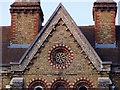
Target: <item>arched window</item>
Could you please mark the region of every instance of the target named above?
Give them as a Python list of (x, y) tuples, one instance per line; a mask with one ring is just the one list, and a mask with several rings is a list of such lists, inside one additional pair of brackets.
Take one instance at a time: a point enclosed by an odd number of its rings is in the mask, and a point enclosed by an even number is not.
[(63, 85), (59, 85), (54, 89), (57, 90), (65, 90), (65, 87)]
[(43, 90), (43, 87), (41, 86), (37, 86), (33, 89), (36, 90)]
[(77, 80), (74, 85), (74, 90), (85, 90), (92, 89), (93, 88), (93, 84), (92, 81), (88, 80), (90, 79), (85, 78), (81, 78)]
[(70, 81), (66, 80), (60, 78), (56, 80), (52, 83), (51, 88), (51, 90), (69, 90), (70, 86), (69, 88), (69, 82)]
[(40, 79), (36, 79), (38, 80), (33, 80), (33, 81), (29, 83), (28, 90), (47, 90), (47, 84), (44, 80)]
[(81, 86), (77, 88), (79, 89), (77, 90), (88, 90), (86, 86)]

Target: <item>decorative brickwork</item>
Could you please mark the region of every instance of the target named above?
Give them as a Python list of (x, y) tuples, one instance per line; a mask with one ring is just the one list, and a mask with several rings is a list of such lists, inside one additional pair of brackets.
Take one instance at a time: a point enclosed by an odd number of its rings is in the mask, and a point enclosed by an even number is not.
[(32, 42), (35, 38), (39, 31), (39, 30), (41, 27), (43, 19), (43, 15), (42, 11), (40, 7), (40, 4), (37, 2), (16, 2), (12, 4), (11, 7), (10, 12), (11, 10), (11, 32), (10, 30), (11, 35), (10, 33), (11, 39), (11, 43), (16, 44), (31, 44)]
[[(68, 27), (64, 21), (65, 20), (60, 19), (53, 31), (52, 31), (50, 36), (46, 39), (46, 41), (42, 46), (42, 48), (39, 48), (39, 49), (31, 61), (31, 63), (35, 63), (33, 64), (29, 64), (26, 69), (24, 73), (25, 84), (27, 81), (28, 83), (29, 78), (42, 77), (40, 78), (46, 79), (51, 89), (53, 82), (51, 84), (51, 81), (55, 80), (55, 79), (60, 77), (65, 79), (69, 80), (69, 84), (71, 84), (69, 88), (73, 88), (74, 82), (79, 77), (86, 77), (93, 81), (95, 88), (99, 86), (98, 85), (97, 80), (99, 76), (101, 76), (90, 62), (86, 55), (80, 46), (78, 46), (78, 44), (70, 31)], [(71, 64), (65, 69), (63, 69), (51, 67), (50, 62), (48, 60), (48, 53), (51, 48), (52, 47), (57, 48), (59, 46), (64, 46), (64, 48), (66, 44), (68, 47), (66, 48), (69, 48), (70, 47), (73, 52), (73, 60)], [(56, 18), (50, 23), (52, 24)], [(48, 27), (47, 30), (50, 30), (50, 27)], [(62, 82), (58, 80), (58, 82), (59, 82), (61, 83)], [(45, 35), (46, 33), (42, 34)], [(60, 44), (62, 45), (57, 45)], [(38, 46), (40, 47), (39, 44)], [(105, 75), (107, 75), (106, 73)], [(53, 51), (53, 48), (52, 49)], [(28, 68), (30, 69), (27, 69)]]
[[(69, 80), (70, 85), (70, 89), (74, 87), (74, 84), (73, 84), (78, 77), (86, 77), (93, 81), (95, 88), (99, 87), (98, 86), (97, 78), (102, 75), (99, 74), (99, 70), (101, 70), (101, 62), (88, 42), (82, 34), (78, 28), (75, 23), (72, 23), (72, 20), (69, 15), (65, 10), (63, 6), (60, 4), (57, 9), (55, 14), (47, 26), (43, 27), (42, 31), (44, 32), (38, 34), (40, 35), (38, 38), (34, 45), (25, 57), (23, 62), (18, 66), (19, 65), (12, 65), (12, 71), (16, 71), (16, 70), (24, 73), (24, 85), (26, 86), (29, 81), (30, 78), (34, 78), (39, 77), (44, 79), (48, 81), (49, 86), (47, 87), (51, 88), (52, 83), (50, 82), (57, 78), (64, 78), (64, 80)], [(60, 46), (65, 47), (65, 52), (67, 48), (68, 49), (67, 52), (72, 52), (70, 53), (74, 55), (70, 55), (73, 56), (71, 64), (65, 69), (56, 68), (52, 67), (51, 66), (50, 62), (48, 60), (48, 54), (50, 51), (52, 46), (53, 48)], [(106, 76), (109, 76), (107, 75), (109, 74), (105, 73)], [(90, 59), (93, 58), (94, 56), (94, 59)]]
[(27, 88), (28, 90), (32, 90), (37, 86), (41, 86), (41, 88), (44, 88), (42, 89), (47, 90), (48, 86), (47, 88), (47, 81), (41, 78), (33, 78), (33, 79), (29, 81)]
[(94, 7), (93, 9), (94, 13), (95, 29), (95, 40), (97, 41), (94, 41), (98, 44), (112, 44), (116, 43), (116, 36), (115, 32), (116, 34), (115, 29), (116, 31), (115, 26), (116, 8), (116, 3), (114, 2), (111, 3), (107, 2), (108, 3), (100, 2), (96, 2), (94, 3)]
[[(11, 62), (8, 71), (4, 72), (3, 79), (3, 87), (5, 87), (5, 85), (10, 85), (11, 79), (15, 77), (21, 77), (24, 81), (24, 88), (32, 89), (33, 90), (33, 88), (44, 88), (45, 90), (52, 89), (52, 90), (62, 88), (60, 87), (65, 88), (68, 90), (76, 88), (79, 89), (82, 84), (83, 88), (91, 89), (95, 88), (99, 88), (99, 83), (98, 81), (99, 77), (108, 77), (109, 80), (109, 78), (110, 64), (108, 64), (104, 65), (100, 58), (81, 31), (81, 29), (79, 29), (62, 4), (59, 4), (59, 5), (47, 23), (41, 30), (38, 34), (37, 38), (34, 41), (32, 45), (31, 45), (23, 56), (18, 63), (14, 62)], [(13, 40), (20, 40), (19, 38), (25, 39), (23, 37), (19, 36), (15, 36), (18, 31), (24, 32), (28, 28), (29, 28), (28, 32), (26, 33), (33, 32), (37, 34), (36, 32), (38, 29), (33, 25), (35, 25), (39, 26), (37, 22), (39, 14), (34, 12), (34, 10), (31, 11), (34, 13), (26, 13), (26, 6), (25, 8), (25, 12), (19, 13), (18, 14), (14, 7), (13, 6), (11, 10), (12, 20), (12, 28), (11, 30), (12, 32), (11, 36), (16, 38), (12, 39)], [(102, 12), (100, 10), (99, 19), (105, 20), (103, 15), (108, 15), (108, 13)], [(102, 21), (98, 21), (100, 25), (104, 25)], [(24, 41), (17, 42), (21, 44), (27, 41), (22, 40)], [(17, 9), (20, 8), (20, 12), (23, 9), (20, 7), (17, 7)], [(29, 22), (29, 21), (32, 22), (30, 24), (34, 26), (31, 26), (30, 28)], [(30, 39), (26, 42), (30, 44)], [(22, 33), (24, 36), (28, 36), (26, 34)], [(27, 18), (27, 21), (22, 21)], [(18, 16), (20, 16), (16, 19), (14, 18)], [(19, 5), (15, 3), (14, 5), (18, 5), (19, 6), (20, 4)], [(15, 20), (20, 20), (21, 22), (17, 21)], [(31, 19), (35, 19), (36, 22), (35, 21)], [(22, 24), (25, 22), (25, 24), (26, 25)], [(29, 25), (28, 27), (24, 26)], [(100, 30), (103, 32), (100, 27)], [(105, 28), (103, 27), (102, 27), (103, 30)], [(112, 24), (108, 24), (106, 25), (110, 25)], [(30, 36), (32, 35), (34, 34), (30, 34)], [(6, 74), (6, 72), (8, 73), (10, 74)], [(97, 11), (95, 14), (98, 13)], [(15, 30), (17, 31), (12, 31), (13, 30)], [(107, 23), (106, 20), (105, 23)], [(111, 36), (108, 37), (111, 38)], [(34, 31), (35, 28), (35, 32)]]
[(13, 22), (15, 26), (15, 28), (12, 28), (12, 33), (11, 31), (12, 37), (12, 43), (15, 44), (30, 44), (34, 39), (38, 32), (39, 31), (34, 28), (38, 25), (35, 25), (36, 19), (34, 15), (32, 14), (25, 14), (23, 13), (19, 14), (15, 13), (17, 14), (14, 16), (14, 20), (16, 21)]
[(79, 78), (75, 81), (74, 86), (74, 90), (78, 90), (80, 88), (78, 87), (84, 86), (88, 89), (94, 88), (94, 86), (92, 82), (89, 78), (81, 77), (83, 78)]
[(48, 54), (48, 59), (51, 65), (51, 66), (55, 67), (59, 69), (64, 69), (68, 67), (71, 63), (73, 59), (73, 52), (70, 47), (67, 46), (63, 44), (57, 44), (55, 45), (51, 48), (51, 49)]
[(95, 26), (99, 28), (97, 29), (95, 35), (96, 33), (96, 43), (101, 44), (114, 44), (116, 40), (115, 35), (115, 12), (113, 11), (107, 12), (109, 11), (101, 11), (103, 12), (99, 11), (95, 14), (97, 14), (97, 18), (96, 16), (97, 22), (97, 26)]
[(61, 88), (67, 90), (71, 89), (70, 88), (70, 82), (67, 80), (63, 78), (57, 78), (59, 79), (55, 79), (52, 81), (51, 90), (57, 90)]
[[(64, 44), (68, 46), (73, 50), (75, 50), (69, 46), (73, 44), (68, 45), (68, 42), (69, 40), (64, 43), (63, 42), (64, 39), (66, 40), (66, 38), (64, 38), (63, 37), (64, 33), (67, 38), (68, 35), (63, 32), (65, 31), (70, 32), (69, 36), (74, 38), (73, 42), (77, 42), (77, 47), (80, 47), (81, 49), (81, 53), (86, 53), (85, 58), (88, 58), (89, 60), (89, 64), (90, 62), (99, 73), (102, 69), (102, 64), (101, 60), (97, 54), (91, 46), (85, 37), (82, 33), (81, 31), (76, 25), (73, 21), (72, 19), (67, 12), (64, 7), (60, 4), (53, 15), (52, 16), (46, 25), (42, 28), (41, 33), (39, 33), (38, 39), (35, 40), (33, 45), (35, 45), (30, 48), (31, 51), (29, 53), (29, 50), (26, 52), (24, 58), (22, 58), (22, 62), (23, 63), (19, 62), (20, 66), (13, 64), (11, 68), (13, 72), (14, 71), (24, 71), (26, 69), (27, 65), (31, 63), (32, 61), (32, 59), (37, 58), (39, 54), (41, 51), (40, 49), (45, 47), (45, 44), (49, 41), (50, 37), (52, 37), (54, 32), (58, 30), (55, 29), (59, 27), (62, 25), (64, 25), (60, 29), (62, 33), (60, 35), (62, 36), (58, 37), (55, 37), (56, 41), (55, 41), (51, 41), (55, 43), (49, 43), (49, 51), (50, 49), (50, 48), (56, 44)], [(46, 55), (45, 53), (43, 56)], [(66, 28), (65, 29), (65, 30), (62, 29)], [(58, 36), (58, 34), (55, 35)], [(60, 41), (60, 42), (57, 41), (61, 40)], [(47, 54), (49, 52), (48, 50)], [(54, 38), (52, 39), (54, 40)]]

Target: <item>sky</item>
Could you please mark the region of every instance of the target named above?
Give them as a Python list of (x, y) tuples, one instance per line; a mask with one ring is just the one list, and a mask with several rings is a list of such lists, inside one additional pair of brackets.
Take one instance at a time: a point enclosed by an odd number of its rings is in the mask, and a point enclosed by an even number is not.
[[(59, 4), (61, 2), (67, 10), (68, 12), (76, 23), (77, 25), (81, 26), (94, 25), (92, 11), (94, 1), (97, 1), (95, 0), (90, 0), (92, 1), (88, 0), (90, 1), (86, 0), (41, 0), (41, 5), (44, 15), (44, 21), (43, 26), (50, 17), (56, 8)], [(11, 18), (9, 8), (10, 10), (10, 5), (16, 0), (0, 0), (0, 26), (10, 26), (11, 24)], [(117, 25), (118, 23), (118, 16), (117, 14), (116, 23)], [(116, 0), (114, 1), (118, 2), (118, 0)]]

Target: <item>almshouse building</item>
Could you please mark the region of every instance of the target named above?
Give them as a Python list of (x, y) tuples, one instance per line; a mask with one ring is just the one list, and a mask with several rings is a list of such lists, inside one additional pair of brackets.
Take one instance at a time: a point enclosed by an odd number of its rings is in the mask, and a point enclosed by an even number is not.
[(2, 26), (0, 32), (2, 36), (0, 42), (2, 54), (1, 59), (2, 57), (1, 72), (0, 78), (1, 82), (0, 89), (10, 89), (15, 90), (19, 89), (22, 90), (26, 89), (31, 90), (86, 90), (94, 89), (108, 89), (108, 90), (120, 89), (120, 26), (115, 25), (115, 21), (117, 12), (117, 3), (112, 0), (96, 0), (93, 5), (93, 19), (96, 24), (89, 26), (77, 26), (76, 24), (62, 4), (60, 3), (47, 22), (43, 27), (42, 23), (44, 19), (44, 15), (42, 9), (38, 0), (34, 0), (32, 3), (31, 0), (16, 0), (11, 6), (10, 10), (11, 18), (11, 26)]

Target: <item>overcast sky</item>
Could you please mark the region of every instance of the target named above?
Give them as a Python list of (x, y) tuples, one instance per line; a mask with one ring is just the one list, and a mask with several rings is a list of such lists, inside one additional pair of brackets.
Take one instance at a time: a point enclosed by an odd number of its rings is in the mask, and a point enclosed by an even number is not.
[[(61, 2), (67, 10), (77, 24), (77, 25), (81, 26), (86, 25), (92, 25), (94, 24), (93, 19), (92, 10), (93, 6), (93, 2), (97, 0), (92, 0), (88, 2), (88, 0), (41, 0), (41, 5), (44, 15), (44, 21), (43, 25), (44, 25), (54, 11), (59, 4)], [(10, 13), (9, 8), (10, 10), (10, 5), (16, 0), (0, 0), (0, 26), (7, 26), (11, 25), (11, 20)], [(118, 24), (118, 18), (116, 18), (116, 24)], [(118, 2), (118, 0), (114, 0), (117, 2)]]

